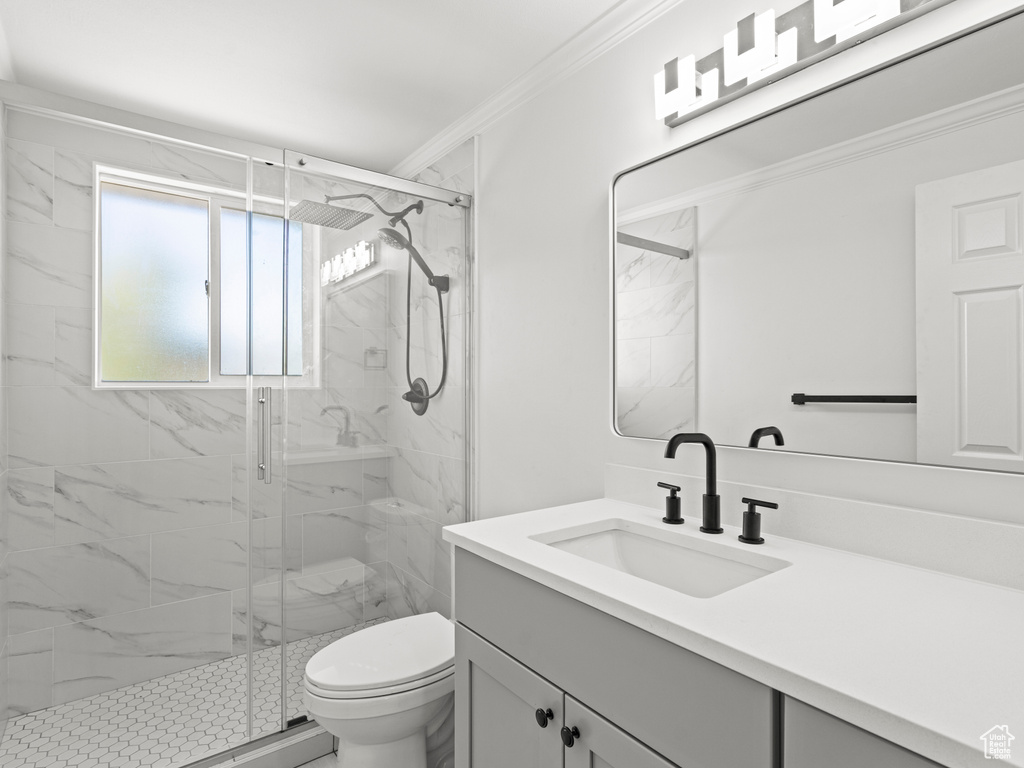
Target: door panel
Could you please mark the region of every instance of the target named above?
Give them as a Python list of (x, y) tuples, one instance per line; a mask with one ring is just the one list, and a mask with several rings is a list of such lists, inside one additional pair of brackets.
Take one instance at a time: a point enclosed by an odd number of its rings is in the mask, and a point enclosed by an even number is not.
[(249, 301), (247, 377), (250, 387), (250, 428), (248, 476), (251, 566), (249, 588), (236, 607), (236, 622), (251, 652), (250, 680), (252, 723), (252, 739), (283, 730), (287, 718), (282, 704), (289, 676), (283, 674), (286, 636), (282, 594), (289, 542), (284, 513), (285, 468), (283, 463), (284, 421), (284, 362), (287, 355), (286, 293), (287, 253), (284, 200), (284, 175), (280, 166), (255, 161), (252, 168), (247, 236), (248, 240), (247, 291)]
[(920, 185), (916, 189), (918, 438), (918, 462), (1024, 472), (1024, 411), (1021, 392), (1024, 385), (1024, 256), (1022, 230), (1024, 218), (1024, 162), (1016, 162)]
[(565, 768), (675, 768), (674, 764), (668, 761), (567, 694), (565, 700), (565, 727), (577, 727), (579, 734), (572, 746), (565, 749)]
[(786, 768), (880, 768), (942, 768), (938, 764), (792, 698), (785, 697), (784, 754), (783, 763)]
[[(563, 746), (558, 732), (562, 725), (562, 691), (460, 625), (456, 626), (456, 768), (561, 768)], [(536, 711), (551, 711), (553, 716), (544, 728), (539, 726)]]

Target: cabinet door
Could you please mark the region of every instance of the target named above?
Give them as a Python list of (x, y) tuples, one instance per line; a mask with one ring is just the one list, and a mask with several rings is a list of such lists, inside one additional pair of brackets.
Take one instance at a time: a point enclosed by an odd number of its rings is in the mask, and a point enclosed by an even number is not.
[[(562, 744), (559, 731), (563, 723), (562, 691), (460, 625), (456, 625), (456, 768), (562, 768)], [(543, 728), (539, 723), (537, 709), (553, 715)]]
[(784, 718), (784, 765), (788, 768), (879, 768), (943, 768), (934, 762), (797, 700), (786, 696)]
[(577, 728), (579, 733), (571, 747), (566, 748), (564, 768), (677, 768), (668, 761), (571, 697), (565, 695), (565, 726), (570, 729)]

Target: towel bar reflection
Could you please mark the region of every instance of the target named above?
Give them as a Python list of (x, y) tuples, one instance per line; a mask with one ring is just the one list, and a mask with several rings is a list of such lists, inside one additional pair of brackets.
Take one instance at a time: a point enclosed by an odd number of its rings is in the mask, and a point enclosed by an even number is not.
[(917, 403), (917, 395), (809, 395), (802, 393), (794, 393), (791, 397), (792, 404), (801, 405), (810, 403)]

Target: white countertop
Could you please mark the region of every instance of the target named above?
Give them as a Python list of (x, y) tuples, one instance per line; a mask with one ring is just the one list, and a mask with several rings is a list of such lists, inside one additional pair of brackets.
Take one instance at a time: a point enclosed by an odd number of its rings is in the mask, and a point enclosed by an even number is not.
[[(722, 536), (700, 534), (699, 520), (690, 516), (682, 527), (660, 524), (661, 511), (607, 499), (601, 499), (445, 527), (444, 540), (583, 602), (951, 768), (994, 764), (983, 756), (981, 735), (1002, 724), (1017, 738), (1011, 759), (1000, 763), (1024, 768), (1024, 592), (946, 575), (774, 536), (768, 517), (763, 526), (764, 545), (753, 547), (737, 542), (738, 529), (728, 527)], [(697, 599), (532, 540), (530, 536), (608, 518), (645, 523), (678, 536), (693, 537), (786, 560), (793, 565), (714, 597)]]

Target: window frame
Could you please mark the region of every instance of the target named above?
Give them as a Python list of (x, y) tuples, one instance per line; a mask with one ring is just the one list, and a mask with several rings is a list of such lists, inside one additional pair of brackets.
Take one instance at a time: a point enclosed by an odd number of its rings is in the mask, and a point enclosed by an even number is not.
[[(284, 379), (288, 388), (318, 388), (320, 384), (320, 325), (321, 297), (311, 281), (319, 285), (319, 270), (320, 244), (318, 237), (307, 241), (312, 251), (309, 265), (303, 263), (301, 296), (310, 298), (310, 317), (302, 322), (304, 370), (302, 374), (221, 374), (221, 341), (220, 337), (221, 301), (220, 269), (221, 217), (223, 209), (274, 216), (283, 207), (283, 199), (253, 195), (251, 207), (246, 204), (250, 198), (245, 192), (118, 167), (94, 163), (93, 182), (94, 211), (93, 244), (93, 330), (91, 342), (92, 364), (92, 390), (206, 389), (236, 389), (246, 386), (246, 379), (250, 377), (262, 380)], [(101, 186), (106, 183), (205, 201), (208, 207), (209, 218), (207, 273), (208, 288), (207, 297), (207, 363), (208, 379), (203, 381), (104, 381), (101, 376), (102, 302), (102, 269)], [(303, 245), (299, 257), (305, 259), (307, 232), (303, 224)]]

